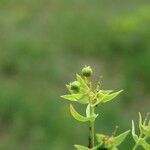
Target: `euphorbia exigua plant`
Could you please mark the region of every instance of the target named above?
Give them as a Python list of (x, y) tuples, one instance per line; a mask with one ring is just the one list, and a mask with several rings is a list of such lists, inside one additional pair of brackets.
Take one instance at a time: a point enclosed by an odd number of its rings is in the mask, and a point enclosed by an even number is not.
[[(100, 106), (98, 105), (103, 105), (107, 102), (111, 101), (112, 100), (119, 95), (122, 91), (122, 90), (115, 92), (112, 91), (114, 90), (102, 90), (100, 86), (99, 81), (95, 87), (89, 78), (92, 76), (93, 72), (90, 66), (85, 66), (82, 70), (82, 75), (77, 74), (76, 77), (76, 81), (72, 82), (71, 83), (66, 85), (67, 88), (69, 92), (69, 94), (61, 96), (63, 98), (70, 101), (75, 102), (86, 105), (86, 115), (84, 116), (78, 113), (71, 103), (70, 106), (70, 111), (73, 117), (77, 120), (81, 122), (89, 122), (89, 138), (88, 147), (83, 146), (79, 145), (75, 145), (76, 150), (118, 150), (118, 146), (122, 143), (130, 131), (129, 130), (116, 136), (114, 134), (110, 136), (102, 134), (96, 134), (97, 139), (97, 143), (95, 146), (95, 134), (94, 129), (95, 121), (98, 116), (99, 115), (95, 113), (95, 107)], [(136, 136), (136, 141), (137, 143), (133, 150), (135, 150), (137, 146), (140, 143)], [(135, 140), (134, 128), (133, 129), (133, 136)], [(146, 128), (144, 123), (143, 128), (145, 127)], [(150, 150), (150, 149), (146, 149), (146, 150)]]

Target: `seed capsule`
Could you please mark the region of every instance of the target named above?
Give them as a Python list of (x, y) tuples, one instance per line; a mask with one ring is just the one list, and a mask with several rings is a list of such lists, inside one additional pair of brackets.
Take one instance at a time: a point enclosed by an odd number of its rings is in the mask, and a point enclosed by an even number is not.
[(75, 82), (70, 83), (70, 87), (73, 92), (78, 93), (80, 90), (80, 83), (77, 81), (73, 81)]
[(82, 75), (86, 77), (90, 77), (91, 76), (93, 72), (90, 66), (86, 67), (85, 66), (82, 70)]

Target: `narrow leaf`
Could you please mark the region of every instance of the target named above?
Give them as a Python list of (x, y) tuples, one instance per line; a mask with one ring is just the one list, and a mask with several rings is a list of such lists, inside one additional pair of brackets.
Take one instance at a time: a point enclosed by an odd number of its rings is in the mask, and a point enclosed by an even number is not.
[(81, 94), (73, 94), (69, 95), (64, 95), (60, 97), (63, 98), (67, 100), (73, 101), (77, 101), (79, 99), (84, 95)]
[(76, 111), (72, 105), (70, 105), (70, 111), (73, 117), (77, 120), (82, 122), (86, 122), (90, 120), (90, 119), (81, 115)]
[(82, 104), (88, 104), (89, 102), (89, 98), (87, 94), (82, 94), (82, 98), (81, 96), (79, 100), (78, 98), (78, 102)]
[[(91, 106), (95, 106), (100, 103), (105, 103), (113, 99), (120, 94), (123, 90), (121, 90), (117, 92), (115, 92), (111, 94), (108, 94), (112, 92), (111, 90), (107, 90), (106, 92), (99, 91), (98, 95), (98, 99), (96, 103)], [(106, 93), (106, 94), (105, 95), (105, 93)]]
[(122, 143), (125, 139), (129, 133), (131, 131), (129, 130), (125, 132), (116, 137), (114, 137), (112, 141), (114, 146), (116, 147)]
[(104, 103), (109, 101), (113, 99), (120, 94), (123, 90), (120, 90), (120, 91), (112, 93), (113, 94), (104, 94), (106, 95), (102, 98), (101, 102)]
[(139, 113), (139, 128), (142, 133), (142, 117), (140, 111)]
[(109, 94), (114, 91), (112, 90), (101, 90), (98, 92), (105, 94)]
[(75, 145), (74, 145), (76, 149), (77, 147), (77, 150), (91, 150), (89, 148), (79, 145)]
[(133, 119), (132, 121), (132, 132), (133, 140), (134, 138), (135, 142), (138, 142), (138, 137), (135, 133), (135, 127)]

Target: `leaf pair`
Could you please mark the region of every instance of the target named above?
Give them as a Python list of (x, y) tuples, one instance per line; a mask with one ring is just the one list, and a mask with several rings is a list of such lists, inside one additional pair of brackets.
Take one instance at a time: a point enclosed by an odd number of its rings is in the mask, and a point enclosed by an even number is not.
[(110, 90), (100, 90), (97, 95), (97, 100), (95, 104), (92, 105), (94, 106), (98, 104), (102, 104), (112, 100), (120, 94), (123, 90), (121, 90), (117, 92), (111, 93), (114, 91)]
[(71, 94), (60, 96), (63, 98), (70, 101), (78, 102), (82, 104), (88, 104), (90, 103), (93, 107), (99, 104), (102, 104), (112, 100), (122, 92), (124, 90), (121, 90), (117, 92), (111, 93), (114, 91), (110, 90), (98, 90), (100, 91), (94, 90), (94, 92), (91, 88), (91, 84), (85, 77), (84, 79), (79, 75), (77, 73), (76, 78), (77, 80), (74, 82), (78, 82), (80, 86), (80, 90), (76, 93), (73, 92), (71, 87), (72, 85), (72, 83), (71, 83), (68, 85), (66, 85), (68, 89)]
[[(119, 90), (121, 91), (115, 92), (110, 94), (110, 91), (99, 91), (97, 95), (96, 100), (92, 105), (93, 107), (99, 104), (102, 104), (112, 100), (120, 94), (123, 90)], [(80, 94), (73, 94), (60, 96), (63, 98), (67, 100), (74, 101), (84, 104), (90, 103), (89, 102), (89, 97), (92, 96), (90, 97), (94, 96), (93, 97), (95, 96), (93, 92), (91, 92), (90, 94), (89, 92), (89, 96), (88, 98), (88, 94), (79, 93)]]
[(105, 148), (109, 150), (113, 150), (117, 149), (117, 148), (125, 139), (129, 133), (130, 131), (129, 130), (115, 137), (113, 136), (110, 137), (102, 134), (97, 134), (96, 137), (97, 135), (97, 140), (103, 148)]

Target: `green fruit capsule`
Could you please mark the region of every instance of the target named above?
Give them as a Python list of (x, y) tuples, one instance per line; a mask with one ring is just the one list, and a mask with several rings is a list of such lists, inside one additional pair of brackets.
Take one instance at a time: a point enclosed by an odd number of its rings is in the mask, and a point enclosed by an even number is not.
[(82, 70), (82, 75), (86, 77), (90, 77), (91, 76), (93, 72), (90, 66), (86, 67), (85, 66)]
[(73, 81), (75, 82), (70, 83), (70, 87), (73, 92), (78, 93), (80, 90), (80, 83), (77, 81)]

